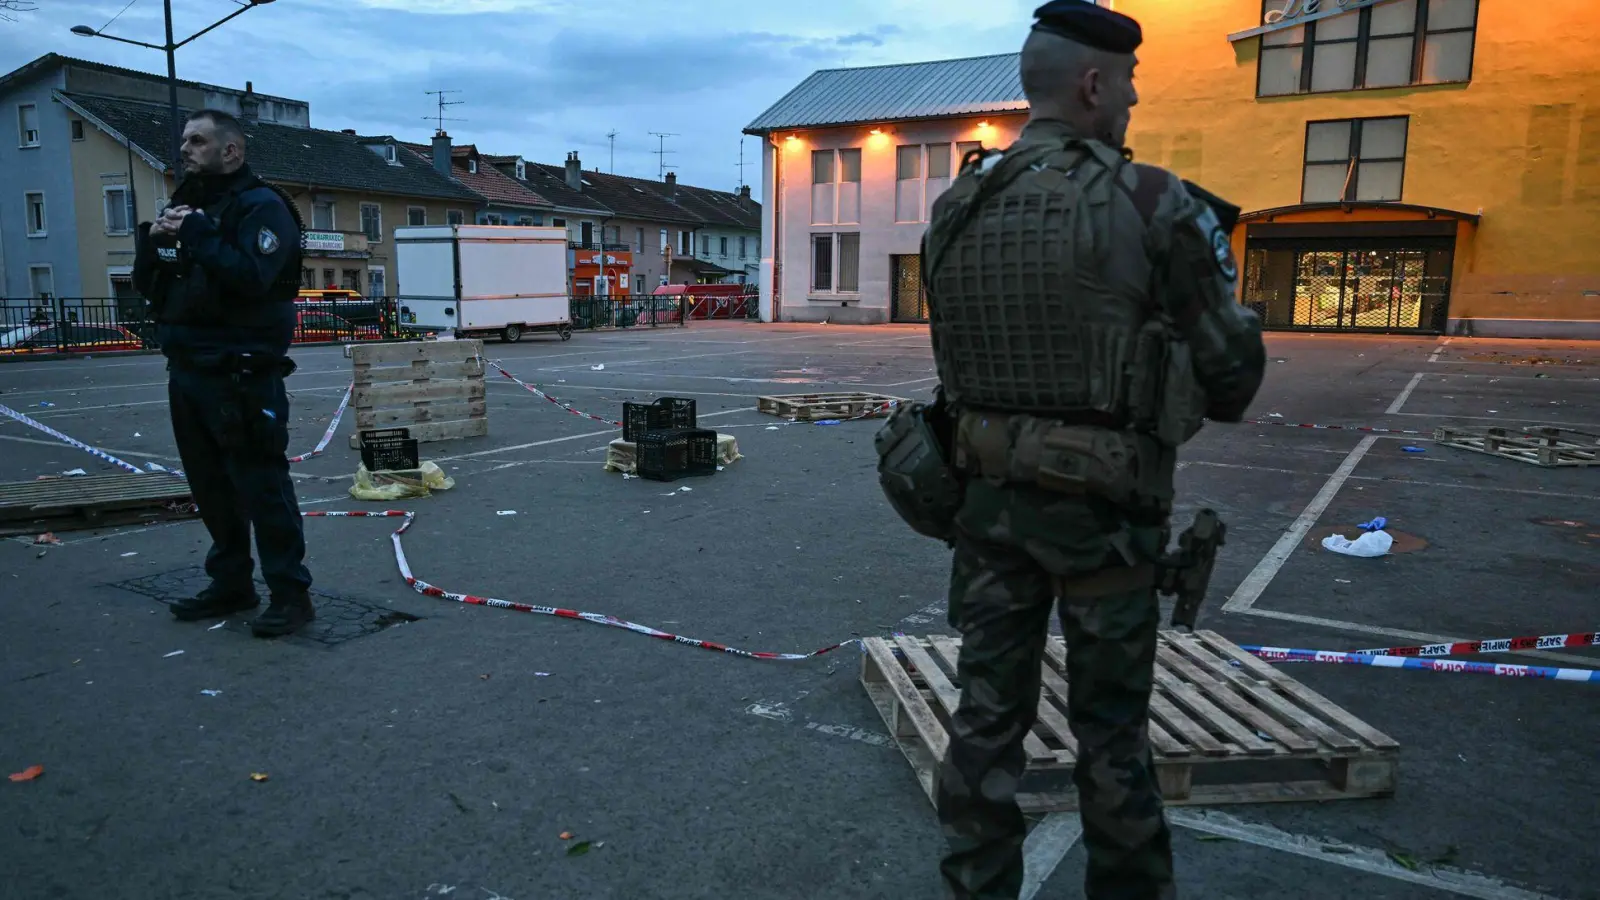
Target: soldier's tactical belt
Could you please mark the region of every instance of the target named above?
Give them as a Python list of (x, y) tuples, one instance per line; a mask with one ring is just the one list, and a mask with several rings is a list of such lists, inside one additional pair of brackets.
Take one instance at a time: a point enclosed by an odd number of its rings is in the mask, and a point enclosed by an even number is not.
[(1138, 436), (1098, 426), (1075, 425), (1038, 417), (967, 410), (959, 415), (956, 438), (956, 466), (970, 475), (1003, 484), (1031, 485), (1062, 494), (1100, 497), (1118, 505), (1137, 505), (1150, 491), (1139, 483), (1138, 472), (1149, 470), (1141, 464)]

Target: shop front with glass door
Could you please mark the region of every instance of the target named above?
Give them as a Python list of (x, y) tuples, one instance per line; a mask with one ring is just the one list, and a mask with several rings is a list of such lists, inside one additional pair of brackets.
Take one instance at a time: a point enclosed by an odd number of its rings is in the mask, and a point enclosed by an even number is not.
[[(1446, 331), (1456, 237), (1439, 234), (1380, 235), (1372, 228), (1355, 229), (1359, 233), (1333, 234), (1306, 226), (1280, 226), (1280, 234), (1271, 235), (1272, 226), (1250, 226), (1245, 244), (1243, 301), (1258, 312), (1266, 328), (1290, 330), (1359, 331), (1438, 334)], [(1281, 233), (1292, 227), (1299, 234)]]

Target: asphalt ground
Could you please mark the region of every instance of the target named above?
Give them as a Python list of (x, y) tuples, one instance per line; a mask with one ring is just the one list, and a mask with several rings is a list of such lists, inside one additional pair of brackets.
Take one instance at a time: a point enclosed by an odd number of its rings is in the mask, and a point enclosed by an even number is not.
[[(21, 898), (829, 898), (935, 898), (941, 841), (934, 812), (857, 680), (861, 654), (852, 646), (802, 662), (750, 661), (591, 624), (431, 599), (406, 588), (388, 538), (399, 520), (308, 519), (306, 531), (322, 616), (313, 637), (256, 641), (240, 622), (177, 624), (153, 596), (193, 587), (208, 541), (198, 522), (62, 535), (59, 547), (0, 540), (0, 769), (45, 766), (41, 778), (0, 785), (0, 897)], [(616, 419), (622, 400), (692, 396), (704, 422), (736, 437), (744, 457), (716, 475), (666, 486), (601, 470), (611, 427), (569, 413), (490, 374), (490, 436), (423, 446), (458, 484), (427, 498), (380, 505), (350, 499), (352, 415), (325, 455), (293, 467), (306, 510), (414, 509), (418, 519), (403, 541), (417, 576), (451, 590), (598, 612), (746, 649), (803, 652), (861, 635), (942, 633), (949, 551), (908, 531), (880, 497), (871, 447), (876, 421), (790, 426), (755, 411), (756, 395), (851, 389), (925, 398), (935, 381), (923, 328), (703, 323), (486, 345), (485, 355), (579, 409)], [(1544, 468), (1433, 444), (1434, 426), (1550, 423), (1600, 432), (1600, 345), (1274, 334), (1270, 372), (1251, 414), (1266, 421), (1421, 430), (1419, 435), (1210, 424), (1182, 454), (1179, 525), (1201, 504), (1219, 510), (1230, 527), (1201, 624), (1243, 644), (1339, 649), (1594, 630), (1600, 569), (1600, 471)], [(1212, 898), (1600, 898), (1593, 836), (1600, 685), (1306, 663), (1283, 668), (1402, 744), (1395, 798), (1173, 810), (1181, 896)], [(130, 461), (175, 462), (159, 356), (0, 364), (0, 402)], [(340, 348), (296, 350), (292, 453), (315, 444), (350, 377)], [(1069, 817), (1056, 816), (1029, 838), (1031, 897), (1079, 898), (1084, 859)], [(0, 481), (112, 467), (16, 423), (0, 421)], [(1413, 550), (1373, 561), (1323, 551), (1320, 535), (1382, 515)], [(1475, 660), (1594, 667), (1600, 652), (1564, 650)]]

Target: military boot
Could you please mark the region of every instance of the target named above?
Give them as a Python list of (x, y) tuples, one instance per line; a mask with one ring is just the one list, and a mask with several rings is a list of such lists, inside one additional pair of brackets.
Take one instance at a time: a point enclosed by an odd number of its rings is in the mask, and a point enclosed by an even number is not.
[(292, 634), (315, 618), (315, 611), (308, 594), (301, 592), (293, 594), (272, 596), (268, 609), (249, 624), (253, 633), (256, 637), (274, 637)]
[(171, 612), (179, 621), (194, 621), (209, 618), (222, 617), (256, 608), (261, 602), (252, 584), (241, 587), (227, 587), (213, 583), (192, 598), (186, 598), (170, 605)]

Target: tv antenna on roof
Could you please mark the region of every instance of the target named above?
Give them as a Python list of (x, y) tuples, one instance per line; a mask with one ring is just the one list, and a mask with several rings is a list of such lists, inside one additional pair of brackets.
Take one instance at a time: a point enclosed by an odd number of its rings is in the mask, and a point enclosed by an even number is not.
[(665, 150), (664, 143), (666, 137), (679, 136), (677, 133), (652, 132), (648, 133), (658, 137), (658, 151), (651, 151), (658, 156), (658, 178), (663, 180), (668, 167), (665, 163), (665, 155), (676, 152)]
[(615, 157), (615, 138), (619, 133), (616, 129), (612, 129), (606, 135), (610, 144), (610, 164), (608, 170), (611, 174), (615, 173), (614, 163)]
[(456, 105), (461, 105), (465, 101), (445, 101), (445, 95), (449, 93), (460, 93), (460, 90), (440, 90), (436, 91), (425, 91), (429, 95), (437, 95), (437, 114), (421, 117), (425, 120), (437, 120), (437, 132), (444, 132), (443, 121), (467, 121), (460, 118), (448, 118), (443, 115), (446, 107)]
[(745, 145), (744, 136), (741, 135), (739, 159), (737, 166), (739, 173), (739, 182), (736, 186), (736, 191), (745, 185), (744, 174), (746, 164), (744, 158), (744, 153)]

